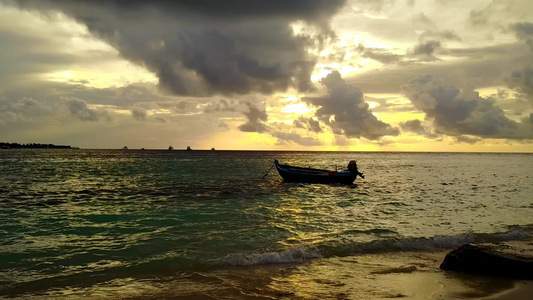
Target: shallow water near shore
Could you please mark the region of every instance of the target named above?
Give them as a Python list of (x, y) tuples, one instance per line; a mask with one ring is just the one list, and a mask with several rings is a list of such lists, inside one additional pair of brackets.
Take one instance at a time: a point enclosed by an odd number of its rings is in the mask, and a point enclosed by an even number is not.
[[(200, 151), (42, 150), (1, 150), (0, 156), (0, 295), (9, 297), (132, 298), (266, 298), (287, 297), (307, 299), (326, 298), (370, 299), (397, 295), (410, 291), (384, 291), (387, 268), (402, 272), (391, 272), (402, 286), (400, 273), (413, 278), (434, 267), (430, 253), (441, 253), (467, 242), (530, 241), (532, 232), (533, 154), (406, 153), (276, 152)], [(353, 186), (284, 183), (274, 169), (261, 180), (276, 158), (284, 163), (330, 169), (343, 168), (355, 158), (366, 179), (358, 178)], [(418, 265), (405, 263), (414, 256), (423, 257)], [(441, 294), (431, 294), (436, 300)]]

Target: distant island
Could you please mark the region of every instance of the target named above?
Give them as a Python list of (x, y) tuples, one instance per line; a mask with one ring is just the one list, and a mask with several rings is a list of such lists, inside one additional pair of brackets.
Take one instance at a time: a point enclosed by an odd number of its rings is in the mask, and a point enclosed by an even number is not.
[(80, 149), (76, 147), (72, 147), (69, 145), (58, 145), (50, 144), (30, 143), (24, 144), (14, 143), (10, 143), (0, 142), (0, 149), (22, 149), (20, 148), (33, 149), (37, 148), (40, 149)]

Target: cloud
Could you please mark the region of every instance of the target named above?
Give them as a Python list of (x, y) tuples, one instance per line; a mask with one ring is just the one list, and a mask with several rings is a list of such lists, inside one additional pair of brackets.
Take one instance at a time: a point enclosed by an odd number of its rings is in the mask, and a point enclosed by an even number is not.
[(470, 144), (472, 145), (482, 141), (482, 139), (477, 137), (468, 136), (464, 136), (463, 135), (455, 137), (455, 140), (460, 143), (465, 143)]
[[(352, 5), (353, 9), (362, 11), (363, 12), (367, 11), (372, 12), (381, 12), (386, 10), (392, 7), (396, 1), (397, 0), (351, 0), (349, 3)], [(413, 5), (413, 1), (409, 1), (409, 5)]]
[(369, 58), (384, 64), (393, 64), (401, 62), (404, 56), (402, 55), (392, 53), (390, 49), (386, 49), (373, 47), (367, 47), (360, 43), (354, 50), (359, 53), (362, 57)]
[(258, 132), (260, 133), (269, 131), (268, 126), (263, 122), (267, 122), (268, 117), (265, 110), (260, 110), (254, 106), (250, 103), (245, 103), (248, 107), (248, 111), (245, 111), (244, 114), (247, 117), (248, 121), (244, 124), (238, 127), (241, 131), (246, 132)]
[(104, 119), (110, 121), (110, 117), (106, 111), (102, 110), (92, 109), (87, 106), (86, 102), (80, 99), (76, 98), (70, 98), (72, 99), (67, 99), (70, 112), (72, 115), (83, 121), (90, 121), (95, 122)]
[(205, 106), (204, 111), (205, 113), (224, 112), (243, 112), (245, 104), (241, 102), (237, 101), (229, 101), (224, 99), (220, 99), (222, 100), (214, 101), (209, 103)]
[(516, 33), (519, 38), (524, 39), (528, 39), (532, 37), (533, 37), (533, 23), (529, 22), (517, 22), (519, 23), (515, 23), (512, 27)]
[(168, 121), (164, 118), (159, 116), (160, 117), (156, 117), (155, 120), (161, 123), (165, 123)]
[(508, 0), (504, 1), (496, 0), (492, 0), (486, 7), (479, 9), (475, 9), (470, 12), (469, 21), (470, 24), (477, 27), (487, 27), (499, 29), (506, 27), (509, 22), (513, 22), (530, 19), (530, 15), (524, 12), (530, 11), (532, 7), (531, 1), (527, 0)]
[(400, 128), (405, 132), (412, 132), (426, 137), (432, 139), (438, 138), (439, 136), (438, 135), (431, 132), (431, 130), (423, 126), (421, 121), (417, 119), (413, 120), (409, 120), (405, 122), (401, 122), (400, 124)]
[(450, 30), (439, 31), (435, 31), (429, 30), (421, 34), (420, 39), (421, 40), (434, 39), (439, 40), (460, 41), (462, 40), (456, 33)]
[(421, 57), (423, 60), (428, 61), (439, 60), (433, 55), (435, 51), (435, 50), (440, 48), (441, 46), (441, 42), (436, 40), (428, 40), (430, 41), (421, 42), (417, 44), (413, 50), (413, 55)]
[(53, 1), (17, 0), (20, 7), (45, 12), (57, 10), (85, 25), (91, 33), (115, 47), (123, 57), (152, 71), (158, 76), (160, 88), (180, 95), (206, 96), (218, 93), (227, 94), (246, 94), (252, 92), (269, 93), (293, 87), (301, 91), (308, 91), (312, 89), (310, 78), (316, 59), (308, 53), (306, 48), (310, 46), (311, 40), (295, 34), (290, 25), (297, 21), (302, 21), (326, 34), (331, 34), (327, 22), (344, 4), (344, 0), (307, 0), (285, 1), (281, 0), (233, 1), (222, 4), (215, 0), (185, 1), (94, 1), (90, 2), (58, 0)]
[(373, 140), (379, 139), (386, 135), (397, 136), (399, 132), (398, 128), (395, 128), (388, 124), (378, 120), (369, 109), (368, 105), (364, 100), (364, 96), (360, 89), (345, 82), (341, 77), (340, 72), (334, 71), (320, 81), (327, 87), (328, 95), (321, 97), (304, 97), (302, 100), (312, 105), (320, 107), (316, 110), (315, 115), (319, 121), (330, 127), (335, 134), (342, 134), (350, 138), (358, 138), (362, 137)]
[(303, 146), (319, 146), (324, 144), (319, 140), (311, 137), (304, 137), (296, 133), (292, 132), (283, 132), (277, 131), (271, 133), (272, 136), (278, 138), (278, 142), (281, 144), (285, 144), (285, 142), (293, 142)]
[(31, 97), (27, 97), (23, 96), (23, 97), (0, 99), (0, 124), (3, 124), (22, 121), (24, 122), (33, 121), (44, 115), (52, 115), (54, 110), (60, 107), (56, 103), (54, 105), (38, 101)]
[(138, 107), (133, 107), (135, 108), (131, 108), (131, 114), (133, 118), (139, 121), (145, 121), (147, 116), (147, 112), (145, 109)]
[(269, 131), (268, 126), (263, 122), (267, 122), (268, 116), (265, 110), (261, 110), (254, 105), (249, 101), (238, 101), (236, 100), (230, 101), (223, 99), (217, 101), (211, 102), (206, 105), (204, 109), (204, 113), (231, 112), (238, 112), (243, 114), (247, 118), (247, 122), (243, 124), (238, 127), (240, 131), (247, 132), (258, 132), (260, 133)]
[(394, 67), (377, 69), (358, 73), (355, 76), (345, 79), (350, 82), (355, 80), (359, 87), (369, 93), (400, 93), (402, 85), (410, 79), (423, 74), (431, 74), (453, 85), (459, 85), (468, 82), (472, 85), (478, 87), (498, 86), (505, 84), (503, 74), (507, 74), (524, 66), (530, 59), (531, 51), (521, 43), (512, 43), (485, 47), (446, 49), (440, 49), (441, 53), (461, 59), (448, 60), (442, 60), (429, 64), (398, 64)]
[(426, 132), (426, 129), (421, 125), (421, 121), (419, 120), (408, 120), (410, 121), (402, 122), (400, 125), (401, 129), (404, 131), (413, 132), (418, 134), (422, 134)]
[(529, 46), (531, 51), (533, 51), (533, 23), (529, 22), (519, 22), (512, 25), (511, 28), (515, 33), (518, 38), (523, 41)]
[(422, 33), (419, 37), (419, 41), (411, 51), (405, 54), (400, 54), (394, 53), (395, 49), (371, 47), (366, 47), (362, 42), (352, 49), (363, 57), (372, 59), (386, 65), (397, 64), (412, 64), (418, 62), (437, 61), (438, 59), (434, 55), (437, 50), (443, 49), (443, 41), (461, 41), (460, 37), (452, 31), (448, 30), (444, 31), (433, 31), (429, 30)]
[[(177, 148), (197, 145), (198, 141), (207, 138), (220, 131), (218, 119), (207, 115), (200, 115), (202, 103), (213, 99), (179, 97), (158, 94), (154, 85), (100, 89), (59, 82), (33, 82), (29, 81), (24, 89), (8, 86), (0, 87), (0, 132), (4, 139), (13, 141), (67, 144), (90, 148), (120, 148), (126, 145), (131, 148), (159, 148), (166, 149), (170, 143)], [(132, 107), (147, 111), (146, 120), (151, 122), (139, 122), (133, 118), (131, 112)], [(243, 105), (243, 111), (248, 108)]]
[(437, 27), (436, 23), (432, 20), (424, 13), (418, 13), (420, 14), (416, 15), (412, 18), (412, 23), (413, 21), (414, 25), (420, 26), (422, 28), (437, 28)]
[(527, 99), (532, 106), (533, 104), (533, 67), (527, 66), (519, 70), (513, 71), (506, 81), (509, 87), (515, 89)]
[(494, 105), (494, 101), (480, 97), (477, 92), (467, 89), (460, 90), (459, 88), (447, 85), (441, 80), (435, 78), (431, 75), (425, 75), (414, 79), (407, 84), (403, 88), (405, 94), (411, 101), (413, 105), (425, 113), (427, 118), (433, 120), (434, 125), (437, 133), (454, 136), (467, 135), (489, 138), (518, 139), (529, 139), (533, 138), (533, 132), (530, 127), (523, 123), (518, 123), (507, 118), (502, 110), (498, 107)]
[(299, 128), (303, 128), (313, 132), (318, 133), (323, 131), (320, 125), (319, 121), (312, 118), (306, 118), (302, 116), (292, 122), (294, 125)]

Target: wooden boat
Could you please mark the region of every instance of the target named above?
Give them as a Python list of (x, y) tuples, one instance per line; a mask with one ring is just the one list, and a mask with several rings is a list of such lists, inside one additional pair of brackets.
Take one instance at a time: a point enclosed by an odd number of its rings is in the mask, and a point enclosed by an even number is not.
[(333, 183), (352, 184), (358, 175), (364, 179), (364, 175), (358, 171), (355, 161), (351, 161), (348, 166), (348, 170), (339, 171), (335, 171), (319, 169), (292, 166), (285, 164), (280, 164), (275, 158), (274, 163), (281, 177), (287, 182), (316, 183), (324, 183), (326, 184)]

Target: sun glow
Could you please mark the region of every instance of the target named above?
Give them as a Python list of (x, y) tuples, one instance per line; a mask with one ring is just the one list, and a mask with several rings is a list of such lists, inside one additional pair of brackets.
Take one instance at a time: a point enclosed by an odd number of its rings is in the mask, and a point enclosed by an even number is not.
[(358, 68), (350, 65), (332, 64), (316, 64), (315, 69), (315, 70), (311, 76), (311, 80), (315, 82), (319, 82), (321, 79), (325, 77), (333, 71), (338, 71), (344, 78), (344, 76), (357, 71), (361, 69)]
[(65, 72), (66, 73), (61, 73), (60, 75), (67, 78), (73, 78), (76, 76), (71, 73)]
[(307, 114), (315, 110), (316, 109), (312, 108), (307, 107), (304, 103), (299, 103), (297, 104), (290, 104), (284, 107), (282, 110), (283, 113), (288, 113), (303, 114)]

